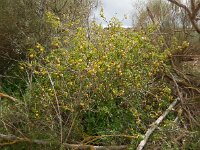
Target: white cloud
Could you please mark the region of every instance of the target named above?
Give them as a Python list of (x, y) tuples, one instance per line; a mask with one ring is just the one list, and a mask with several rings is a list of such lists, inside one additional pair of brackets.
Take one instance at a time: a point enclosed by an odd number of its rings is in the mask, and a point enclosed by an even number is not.
[[(101, 0), (103, 8), (104, 8), (104, 13), (107, 20), (109, 20), (113, 17), (117, 17), (121, 22), (122, 20), (123, 25), (126, 26), (126, 27), (131, 26), (132, 22), (131, 21), (131, 14), (133, 10), (133, 5), (132, 7), (133, 0), (105, 0)], [(100, 18), (99, 14), (100, 10), (99, 8), (98, 10), (96, 10), (94, 14), (97, 21), (98, 22), (103, 24), (103, 25), (107, 24)], [(128, 17), (128, 19), (126, 19), (125, 20), (124, 15), (127, 15)]]

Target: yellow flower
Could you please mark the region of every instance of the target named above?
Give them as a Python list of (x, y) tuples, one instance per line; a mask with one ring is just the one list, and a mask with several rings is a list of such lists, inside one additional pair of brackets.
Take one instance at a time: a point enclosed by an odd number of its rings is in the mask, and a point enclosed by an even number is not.
[(183, 41), (182, 48), (188, 48), (189, 46), (189, 42), (185, 41)]
[(34, 54), (30, 54), (29, 57), (30, 58), (34, 58)]
[(118, 72), (120, 77), (121, 76), (123, 75), (123, 74), (121, 70)]
[(42, 52), (44, 52), (44, 48), (42, 47), (41, 46), (39, 50)]
[(35, 70), (34, 73), (35, 74), (37, 74), (35, 75), (39, 74), (39, 72)]
[(39, 117), (39, 114), (37, 113), (34, 115), (37, 117)]
[(68, 82), (68, 85), (73, 85), (73, 82)]
[(120, 67), (120, 65), (118, 65), (115, 67), (119, 69)]
[(56, 66), (59, 67), (61, 66), (60, 63), (57, 63)]
[(39, 48), (42, 46), (38, 43), (36, 43), (36, 48), (40, 49)]
[(20, 69), (23, 70), (25, 68), (22, 66), (20, 66)]

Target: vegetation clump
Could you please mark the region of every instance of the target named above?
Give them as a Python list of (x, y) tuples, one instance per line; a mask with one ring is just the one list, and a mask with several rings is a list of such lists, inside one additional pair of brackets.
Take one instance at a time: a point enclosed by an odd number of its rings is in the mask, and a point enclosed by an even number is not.
[[(159, 45), (153, 45), (147, 34), (140, 32), (127, 32), (127, 30), (121, 27), (119, 22), (114, 18), (109, 24), (109, 28), (105, 29), (94, 23), (91, 24), (91, 30), (89, 34), (85, 28), (79, 27), (71, 38), (70, 31), (66, 28), (61, 36), (52, 37), (49, 42), (51, 46), (47, 47), (37, 42), (34, 47), (27, 50), (27, 61), (19, 62), (20, 74), (26, 84), (26, 88), (19, 98), (19, 103), (12, 112), (10, 107), (3, 107), (3, 118), (4, 122), (8, 122), (14, 126), (20, 131), (34, 138), (40, 138), (55, 139), (71, 143), (83, 140), (91, 136), (103, 136), (97, 140), (93, 141), (88, 144), (106, 145), (111, 143), (115, 145), (135, 143), (140, 140), (151, 122), (155, 120), (172, 100), (171, 91), (167, 84), (163, 83), (155, 84), (155, 75), (158, 73), (164, 73), (166, 70), (165, 60), (169, 57), (170, 53), (169, 49), (162, 50)], [(71, 24), (61, 24), (53, 14), (48, 13), (47, 19), (55, 30), (62, 26), (68, 27)], [(122, 137), (126, 135), (131, 136), (133, 139)], [(10, 133), (12, 129), (6, 126), (7, 129)], [(105, 137), (102, 135), (111, 135)]]
[[(174, 62), (174, 56), (186, 50), (191, 45), (186, 40), (182, 42), (178, 41), (175, 37), (166, 42), (167, 38), (164, 34), (160, 34), (162, 31), (156, 23), (146, 25), (145, 30), (135, 30), (123, 28), (119, 20), (113, 17), (108, 23), (108, 27), (104, 28), (92, 21), (88, 26), (85, 21), (80, 15), (76, 19), (70, 18), (70, 14), (64, 16), (65, 8), (61, 14), (51, 4), (49, 0), (45, 6), (52, 9), (45, 9), (42, 20), (38, 20), (40, 25), (44, 27), (40, 31), (37, 23), (36, 32), (27, 36), (34, 41), (23, 44), (25, 38), (19, 39), (20, 46), (21, 50), (18, 54), (24, 57), (16, 62), (10, 71), (7, 68), (7, 74), (2, 79), (0, 110), (0, 147), (7, 149), (23, 149), (28, 147), (38, 149), (61, 149), (70, 148), (75, 149), (79, 148), (88, 149), (99, 148), (113, 146), (124, 148), (136, 149), (140, 141), (144, 140), (148, 130), (154, 128), (152, 132), (160, 125), (157, 132), (153, 135), (147, 144), (147, 148), (153, 149), (156, 146), (168, 149), (182, 147), (186, 149), (190, 147), (198, 148), (198, 142), (195, 138), (199, 136), (199, 132), (191, 132), (182, 128), (182, 123), (186, 129), (190, 127), (184, 124), (187, 120), (183, 116), (183, 111), (187, 112), (192, 117), (189, 110), (184, 107), (184, 94), (187, 95), (185, 87), (180, 88), (179, 84), (188, 84), (178, 80), (181, 73), (176, 70)], [(195, 94), (194, 91), (198, 92), (198, 88), (191, 88), (191, 94)], [(174, 110), (168, 106), (179, 103)], [(156, 124), (159, 117), (165, 120)], [(195, 118), (189, 118), (189, 122), (195, 121), (198, 123)], [(103, 19), (106, 19), (102, 10), (101, 15)], [(86, 9), (85, 13), (88, 15), (90, 10)], [(66, 5), (60, 2), (58, 6)], [(146, 22), (147, 16), (142, 20)], [(38, 37), (37, 33), (40, 33), (41, 38)], [(173, 102), (178, 97), (179, 101)], [(195, 143), (190, 143), (191, 138)], [(169, 3), (167, 9), (171, 9)], [(198, 126), (192, 126), (194, 130)], [(176, 138), (172, 140), (173, 135)], [(179, 132), (182, 133), (180, 138)], [(164, 114), (168, 111), (167, 115)]]

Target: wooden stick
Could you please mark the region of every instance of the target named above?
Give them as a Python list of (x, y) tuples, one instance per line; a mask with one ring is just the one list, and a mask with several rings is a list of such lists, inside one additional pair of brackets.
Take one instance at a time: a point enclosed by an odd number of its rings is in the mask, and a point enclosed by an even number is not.
[(163, 120), (168, 114), (177, 103), (179, 100), (179, 98), (178, 98), (174, 100), (174, 102), (170, 104), (170, 105), (160, 117), (155, 121), (147, 131), (144, 137), (144, 138), (139, 144), (137, 148), (137, 150), (142, 150), (146, 144), (150, 136), (155, 130), (157, 127)]

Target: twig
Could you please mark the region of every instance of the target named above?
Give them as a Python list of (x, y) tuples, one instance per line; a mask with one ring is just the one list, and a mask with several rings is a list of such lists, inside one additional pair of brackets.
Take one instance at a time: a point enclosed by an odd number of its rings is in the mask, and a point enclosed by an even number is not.
[(6, 98), (14, 102), (18, 101), (17, 100), (17, 99), (13, 97), (3, 93), (0, 93), (0, 98)]
[(170, 74), (172, 77), (174, 83), (179, 97), (181, 101), (181, 104), (183, 104), (183, 98), (182, 94), (179, 89), (179, 87), (173, 75), (170, 73)]
[(137, 150), (142, 150), (146, 144), (150, 136), (155, 130), (157, 127), (163, 120), (173, 108), (177, 103), (179, 100), (179, 98), (178, 98), (176, 99), (175, 99), (173, 103), (170, 104), (170, 105), (162, 115), (155, 121), (147, 131), (144, 137), (144, 138), (140, 143), (137, 148)]
[(60, 130), (60, 142), (63, 143), (63, 131), (62, 118), (60, 109), (59, 102), (57, 95), (57, 93), (54, 86), (54, 83), (49, 72), (48, 71), (48, 76), (53, 89), (54, 95), (56, 100), (57, 110), (55, 109), (59, 120)]

